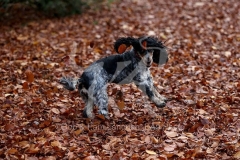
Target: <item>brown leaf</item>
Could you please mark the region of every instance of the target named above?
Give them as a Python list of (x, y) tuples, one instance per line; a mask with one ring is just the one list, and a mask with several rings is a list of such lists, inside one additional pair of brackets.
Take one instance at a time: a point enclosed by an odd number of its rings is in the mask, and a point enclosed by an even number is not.
[(139, 124), (143, 124), (143, 120), (140, 116), (137, 121), (138, 126)]
[(235, 153), (233, 157), (237, 159), (240, 159), (240, 151), (239, 151)]
[(42, 99), (38, 98), (33, 98), (32, 101), (34, 103), (41, 103), (42, 101)]
[(24, 41), (28, 39), (30, 37), (26, 36), (23, 36), (21, 35), (17, 37), (17, 40), (22, 41)]
[(100, 159), (94, 156), (88, 156), (83, 159), (84, 160), (98, 160)]
[(59, 141), (53, 141), (52, 143), (51, 141), (51, 146), (55, 147), (59, 147), (60, 149), (61, 145)]
[(152, 142), (156, 144), (160, 141), (156, 138), (154, 137), (153, 137), (151, 137)]
[(132, 158), (131, 156), (131, 160), (138, 160), (139, 158), (139, 154), (137, 153), (133, 153)]
[(28, 71), (27, 69), (25, 73), (26, 75), (26, 81), (30, 83), (32, 83), (34, 80), (34, 75), (32, 71), (28, 69)]
[(28, 82), (24, 82), (23, 85), (23, 89), (29, 89), (29, 87)]
[(147, 153), (151, 155), (155, 155), (157, 153), (151, 150), (146, 150), (146, 154)]
[(14, 127), (15, 129), (14, 124), (6, 124), (4, 127), (5, 132), (6, 131), (10, 131), (14, 129)]
[(209, 129), (205, 130), (205, 135), (210, 136), (212, 136), (214, 133), (215, 129), (213, 128), (211, 129)]
[(214, 141), (212, 145), (211, 146), (212, 148), (216, 148), (219, 144), (219, 141)]
[(51, 111), (56, 114), (60, 114), (60, 111), (56, 108), (52, 108)]
[(83, 130), (81, 129), (77, 129), (79, 130), (74, 131), (74, 134), (77, 136), (83, 132)]
[(14, 148), (12, 148), (8, 150), (7, 153), (10, 154), (14, 154), (18, 153), (18, 150)]
[(63, 132), (64, 133), (68, 132), (69, 130), (68, 126), (63, 125), (62, 127), (61, 125), (61, 129)]
[(123, 110), (125, 106), (125, 102), (123, 101), (117, 101), (117, 105), (120, 110)]
[(27, 153), (35, 154), (39, 152), (40, 149), (38, 147), (37, 148), (35, 144), (31, 144), (29, 148), (27, 149)]
[(186, 136), (193, 139), (195, 136), (191, 133), (185, 133)]
[(104, 148), (102, 149), (109, 150), (110, 152), (111, 148), (109, 144), (106, 144), (101, 146)]
[(178, 133), (174, 131), (164, 131), (167, 136), (167, 137), (171, 138), (179, 136), (178, 135)]
[(82, 66), (82, 62), (79, 56), (75, 56), (74, 59), (75, 59), (75, 63), (79, 66)]
[(105, 119), (104, 115), (96, 115), (96, 117), (101, 118), (99, 119), (105, 120)]
[(144, 139), (145, 144), (146, 143), (150, 143), (150, 136), (145, 136)]
[(36, 157), (26, 157), (26, 160), (38, 160), (38, 158)]
[(176, 147), (176, 145), (166, 145), (164, 148), (165, 151), (170, 152), (174, 151)]
[(29, 142), (27, 141), (21, 141), (20, 143), (19, 141), (19, 146), (23, 148), (29, 148), (30, 146)]

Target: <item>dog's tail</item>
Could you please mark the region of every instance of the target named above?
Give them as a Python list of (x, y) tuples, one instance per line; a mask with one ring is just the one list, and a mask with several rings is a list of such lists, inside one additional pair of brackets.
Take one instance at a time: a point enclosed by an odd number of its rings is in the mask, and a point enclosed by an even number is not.
[(76, 80), (72, 78), (66, 77), (62, 77), (59, 82), (59, 83), (63, 85), (64, 88), (68, 90), (73, 91), (76, 89), (77, 80)]

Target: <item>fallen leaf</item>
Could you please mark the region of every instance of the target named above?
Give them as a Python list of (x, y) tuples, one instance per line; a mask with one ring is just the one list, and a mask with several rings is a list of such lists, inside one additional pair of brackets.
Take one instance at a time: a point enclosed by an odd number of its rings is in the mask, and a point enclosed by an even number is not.
[(96, 117), (101, 119), (104, 120), (105, 120), (105, 119), (104, 115), (96, 115)]
[(192, 139), (195, 137), (192, 133), (185, 133), (186, 136)]
[(102, 149), (109, 150), (110, 152), (111, 148), (109, 144), (106, 144), (101, 146), (104, 148)]
[(30, 70), (26, 70), (25, 75), (26, 73), (26, 81), (30, 83), (32, 83), (34, 80), (34, 76), (32, 71)]
[(219, 141), (214, 141), (212, 145), (211, 146), (212, 148), (216, 148), (219, 144)]
[(98, 160), (100, 159), (94, 156), (88, 156), (83, 159), (84, 160)]
[(199, 109), (199, 113), (202, 115), (208, 114), (205, 110), (201, 109)]
[(212, 136), (214, 133), (215, 129), (208, 129), (204, 131), (205, 133), (205, 135), (210, 136)]
[(152, 142), (156, 144), (159, 142), (157, 138), (153, 137), (151, 137)]
[(19, 146), (22, 148), (26, 148), (30, 147), (30, 145), (28, 141), (21, 141), (20, 143), (19, 141)]
[(231, 52), (230, 51), (226, 51), (225, 53), (224, 51), (224, 55), (227, 57), (230, 57), (231, 56)]
[(206, 152), (209, 154), (213, 153), (213, 148), (207, 148)]
[(24, 82), (23, 85), (22, 83), (23, 89), (29, 89), (29, 87), (28, 82)]
[(10, 131), (14, 129), (14, 127), (15, 129), (14, 124), (6, 124), (4, 127), (5, 132), (6, 131)]
[(177, 145), (165, 145), (164, 150), (168, 152), (171, 152), (175, 150), (176, 146)]
[(77, 136), (83, 132), (83, 130), (81, 129), (77, 129), (79, 130), (74, 131), (74, 134)]
[(178, 135), (178, 133), (174, 131), (164, 131), (167, 136), (167, 137), (172, 138), (179, 136)]
[(151, 150), (146, 150), (146, 154), (147, 153), (151, 155), (155, 155), (157, 153)]
[(237, 159), (240, 159), (240, 151), (239, 151), (235, 153), (233, 157)]
[(51, 111), (56, 114), (60, 114), (60, 111), (56, 108), (52, 108)]
[(117, 101), (117, 105), (120, 110), (123, 110), (125, 106), (125, 105), (124, 101)]
[(36, 145), (35, 144), (31, 144), (29, 148), (28, 148), (26, 152), (31, 154), (35, 154), (39, 152), (40, 148), (36, 147)]
[(10, 149), (6, 152), (9, 154), (15, 154), (19, 151), (17, 149), (13, 148)]
[(17, 40), (22, 41), (24, 41), (28, 39), (30, 37), (26, 36), (23, 36), (21, 35), (17, 37)]
[(55, 147), (59, 147), (60, 148), (61, 147), (61, 143), (58, 141), (53, 141), (52, 143), (51, 141), (51, 146)]

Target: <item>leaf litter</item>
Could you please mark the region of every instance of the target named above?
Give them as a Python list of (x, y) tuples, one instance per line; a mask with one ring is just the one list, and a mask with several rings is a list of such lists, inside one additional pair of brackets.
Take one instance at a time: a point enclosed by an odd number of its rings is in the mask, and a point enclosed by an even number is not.
[[(0, 34), (0, 70), (1, 76), (0, 109), (0, 158), (5, 159), (123, 159), (239, 159), (240, 155), (239, 135), (240, 121), (239, 115), (240, 91), (240, 33), (238, 19), (240, 4), (238, 0), (206, 2), (182, 1), (133, 1), (126, 0), (112, 3), (108, 8), (106, 4), (99, 10), (90, 10), (80, 15), (75, 15), (59, 19), (50, 19), (38, 14), (34, 19), (27, 10), (13, 10), (9, 16), (16, 17), (1, 19)], [(161, 94), (171, 99), (163, 109), (157, 108), (132, 84), (120, 86), (112, 84), (108, 85), (110, 120), (106, 120), (98, 114), (93, 120), (82, 118), (84, 104), (77, 91), (71, 92), (64, 90), (58, 83), (59, 78), (66, 75), (74, 77), (80, 76), (85, 68), (97, 59), (114, 53), (113, 44), (116, 39), (123, 36), (141, 36), (146, 34), (158, 36), (167, 45), (169, 53), (169, 62), (161, 67), (153, 66), (151, 70), (154, 82)], [(124, 52), (126, 46), (122, 46), (119, 52)]]

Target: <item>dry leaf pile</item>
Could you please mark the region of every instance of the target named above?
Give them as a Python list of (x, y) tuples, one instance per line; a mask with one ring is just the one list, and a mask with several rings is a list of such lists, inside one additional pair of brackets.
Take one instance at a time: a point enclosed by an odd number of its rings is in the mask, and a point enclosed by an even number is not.
[[(192, 159), (240, 159), (240, 153), (240, 22), (240, 4), (239, 0), (219, 1), (169, 1), (159, 0), (155, 1), (131, 0), (125, 0), (102, 8), (88, 11), (83, 14), (59, 19), (49, 19), (39, 16), (33, 16), (30, 11), (18, 8), (9, 15), (8, 19), (1, 20), (0, 33), (0, 137), (0, 159), (26, 159), (30, 160), (79, 159), (91, 160), (96, 159)], [(152, 67), (151, 71), (156, 85), (161, 94), (171, 99), (163, 109), (158, 109), (132, 84), (121, 86), (110, 84), (108, 88), (109, 100), (110, 120), (106, 120), (100, 115), (96, 114), (96, 118), (92, 120), (82, 118), (83, 102), (76, 91), (70, 92), (63, 89), (58, 83), (59, 78), (66, 74), (75, 77), (80, 76), (84, 68), (99, 58), (115, 53), (113, 49), (113, 43), (119, 36), (139, 36), (143, 35), (156, 35), (165, 42), (169, 49), (170, 58), (168, 63), (160, 68)]]

